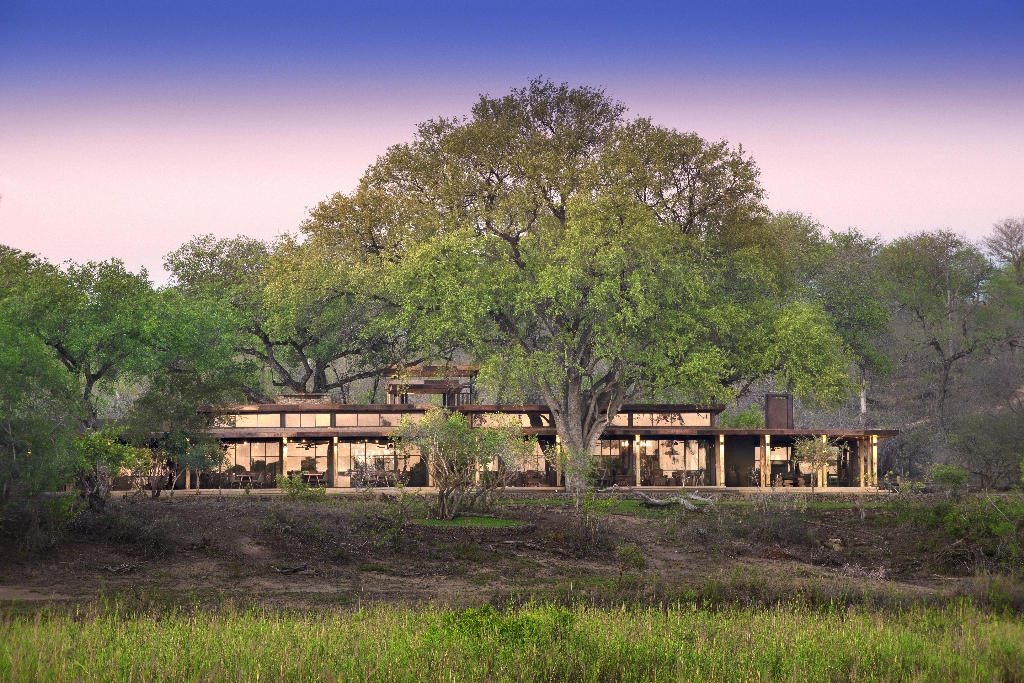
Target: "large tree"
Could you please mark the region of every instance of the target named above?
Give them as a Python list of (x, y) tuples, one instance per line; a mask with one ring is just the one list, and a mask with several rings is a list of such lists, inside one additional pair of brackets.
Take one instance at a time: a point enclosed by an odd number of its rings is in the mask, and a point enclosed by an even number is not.
[(975, 245), (955, 233), (939, 230), (900, 238), (888, 244), (880, 253), (880, 260), (887, 273), (892, 288), (890, 296), (897, 306), (897, 331), (902, 346), (911, 354), (902, 361), (912, 364), (919, 358), (927, 383), (933, 387), (932, 415), (940, 432), (946, 434), (950, 392), (958, 370), (970, 357), (989, 351), (1005, 341), (997, 305), (986, 292), (996, 270)]
[(878, 258), (883, 245), (881, 239), (866, 237), (853, 228), (842, 231), (829, 230), (809, 216), (793, 212), (776, 214), (773, 219), (779, 232), (786, 236), (786, 253), (807, 299), (821, 305), (835, 329), (850, 351), (855, 366), (860, 393), (860, 421), (863, 426), (867, 418), (869, 377), (887, 377), (893, 370), (892, 361), (883, 349), (885, 336), (890, 330), (892, 308), (889, 298), (890, 291), (885, 271)]
[(11, 304), (22, 321), (23, 328), (51, 349), (59, 363), (68, 373), (81, 409), (80, 417), (84, 427), (91, 430), (100, 428), (103, 413), (121, 400), (123, 391), (131, 391), (154, 365), (155, 334), (158, 324), (157, 297), (145, 271), (133, 275), (117, 258), (102, 262), (70, 263), (62, 269), (40, 261), (23, 279), (16, 299)]
[(842, 345), (820, 307), (797, 296), (782, 238), (768, 219), (755, 163), (739, 148), (658, 126), (647, 119), (626, 120), (623, 106), (595, 88), (571, 88), (537, 80), (505, 97), (481, 97), (468, 119), (440, 119), (420, 125), (415, 142), (394, 147), (365, 175), (358, 193), (388, 199), (403, 257), (393, 272), (408, 309), (433, 321), (435, 337), (457, 338), (493, 372), (546, 403), (569, 458), (568, 485), (582, 488), (586, 461), (604, 427), (625, 401), (653, 395), (705, 400), (730, 398), (758, 379), (771, 378), (803, 395), (838, 396), (848, 388)]
[[(224, 317), (233, 321), (238, 332), (234, 349), (244, 357), (257, 362), (270, 372), (272, 386), (293, 393), (346, 392), (352, 382), (376, 375), (409, 357), (408, 337), (388, 324), (389, 301), (379, 293), (383, 279), (364, 261), (353, 255), (360, 251), (346, 242), (349, 252), (328, 240), (329, 227), (319, 224), (326, 210), (321, 205), (304, 227), (315, 239), (301, 239), (285, 235), (272, 244), (244, 237), (218, 240), (210, 236), (197, 237), (166, 258), (166, 267), (172, 274), (174, 288), (182, 294), (221, 304)], [(256, 380), (245, 385), (251, 399), (268, 400), (271, 393)]]

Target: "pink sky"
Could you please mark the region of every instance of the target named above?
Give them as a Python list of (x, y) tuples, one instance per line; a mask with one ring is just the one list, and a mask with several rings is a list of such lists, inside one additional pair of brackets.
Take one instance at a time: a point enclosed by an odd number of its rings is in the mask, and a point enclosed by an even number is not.
[[(420, 86), (372, 85), (314, 88), (298, 83), (264, 92), (254, 86), (196, 89), (172, 84), (143, 92), (125, 87), (67, 89), (60, 93), (25, 91), (15, 100), (0, 103), (0, 243), (40, 254), (53, 261), (122, 258), (133, 270), (145, 266), (157, 282), (163, 282), (162, 256), (197, 234), (271, 236), (296, 229), (310, 207), (334, 191), (352, 189), (361, 173), (388, 145), (410, 139), (416, 123), (431, 117), (466, 113), (478, 92), (500, 93), (525, 83), (532, 74), (505, 75)], [(999, 84), (899, 86), (899, 81), (833, 85), (817, 80), (764, 83), (734, 79), (723, 82), (648, 77), (636, 80), (609, 71), (566, 80), (603, 85), (636, 115), (651, 115), (658, 123), (741, 144), (758, 162), (771, 209), (805, 211), (833, 228), (855, 227), (885, 237), (942, 227), (978, 237), (1003, 217), (1024, 215), (1024, 92)]]

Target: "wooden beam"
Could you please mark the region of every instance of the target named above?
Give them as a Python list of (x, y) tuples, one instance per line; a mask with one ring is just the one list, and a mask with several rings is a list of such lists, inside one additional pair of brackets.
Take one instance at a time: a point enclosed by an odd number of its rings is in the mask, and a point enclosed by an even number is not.
[(640, 461), (640, 435), (636, 433), (634, 443), (634, 459), (635, 481), (636, 486), (641, 486)]
[(715, 478), (716, 476), (716, 486), (725, 486), (725, 472), (724, 457), (725, 453), (724, 434), (719, 434), (716, 451), (717, 453)]

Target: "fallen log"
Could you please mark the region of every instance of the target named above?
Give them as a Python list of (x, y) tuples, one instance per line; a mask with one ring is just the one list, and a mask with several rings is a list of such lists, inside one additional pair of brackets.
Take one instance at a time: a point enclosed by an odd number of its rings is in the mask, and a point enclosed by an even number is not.
[(640, 491), (633, 491), (641, 499), (641, 505), (648, 507), (668, 507), (674, 505), (679, 505), (687, 510), (694, 511), (698, 509), (697, 507), (682, 497), (677, 496), (673, 496), (663, 499), (658, 499), (650, 497)]

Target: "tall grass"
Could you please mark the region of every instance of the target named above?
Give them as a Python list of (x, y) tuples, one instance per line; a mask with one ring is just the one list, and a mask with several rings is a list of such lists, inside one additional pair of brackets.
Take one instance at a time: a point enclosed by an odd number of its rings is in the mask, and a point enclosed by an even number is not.
[(84, 618), (59, 616), (12, 619), (0, 625), (0, 679), (15, 681), (280, 681), (840, 681), (1021, 680), (1024, 663), (1024, 624), (1018, 619), (984, 614), (965, 604), (947, 609), (919, 609), (889, 614), (856, 610), (822, 612), (788, 609), (711, 612), (690, 608), (624, 610), (538, 606), (500, 612), (488, 607), (463, 611), (377, 606), (352, 611), (300, 616), (259, 612), (125, 617), (114, 611)]

